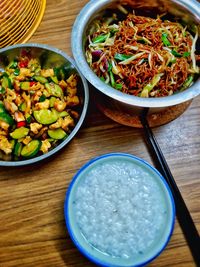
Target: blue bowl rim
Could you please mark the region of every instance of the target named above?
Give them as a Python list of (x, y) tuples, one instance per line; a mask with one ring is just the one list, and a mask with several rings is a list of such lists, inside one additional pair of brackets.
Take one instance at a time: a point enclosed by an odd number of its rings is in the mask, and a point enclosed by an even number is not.
[(77, 172), (74, 176), (70, 184), (66, 193), (66, 196), (64, 204), (64, 213), (66, 226), (70, 237), (77, 248), (78, 250), (92, 262), (99, 266), (106, 267), (121, 267), (118, 265), (110, 265), (112, 264), (106, 265), (100, 260), (96, 258), (92, 257), (92, 255), (88, 253), (86, 249), (81, 246), (78, 241), (75, 237), (73, 233), (73, 231), (70, 226), (69, 220), (68, 204), (71, 191), (75, 182), (79, 177), (79, 176), (84, 170), (95, 162), (102, 159), (107, 157), (120, 156), (131, 158), (145, 165), (155, 172), (160, 178), (168, 192), (170, 200), (172, 200), (170, 202), (172, 206), (172, 212), (171, 229), (169, 233), (168, 237), (166, 241), (156, 255), (152, 256), (149, 260), (138, 265), (128, 266), (131, 267), (141, 267), (146, 265), (151, 262), (160, 255), (167, 245), (172, 235), (174, 229), (176, 212), (174, 199), (172, 193), (168, 184), (164, 178), (156, 168), (143, 159), (135, 156), (131, 154), (119, 152), (112, 152), (114, 153), (109, 153), (98, 156), (90, 160), (83, 165)]
[(58, 54), (65, 58), (68, 61), (74, 66), (77, 72), (80, 77), (83, 84), (84, 96), (84, 100), (83, 107), (80, 118), (79, 119), (76, 125), (68, 137), (57, 146), (45, 154), (25, 160), (17, 161), (4, 161), (0, 160), (0, 166), (8, 166), (13, 167), (29, 165), (46, 159), (53, 155), (59, 151), (70, 142), (79, 130), (86, 116), (88, 106), (89, 102), (89, 93), (88, 84), (86, 80), (82, 74), (77, 66), (75, 61), (64, 52), (61, 50), (57, 48), (48, 45), (36, 43), (28, 43), (24, 44), (19, 44), (10, 46), (0, 49), (0, 54), (7, 51), (14, 49), (27, 47), (30, 48), (39, 48), (48, 50)]

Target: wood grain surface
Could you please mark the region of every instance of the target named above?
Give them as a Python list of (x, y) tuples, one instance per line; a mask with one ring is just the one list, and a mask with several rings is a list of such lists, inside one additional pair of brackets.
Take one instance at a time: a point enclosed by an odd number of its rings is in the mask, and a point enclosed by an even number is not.
[[(63, 208), (66, 191), (73, 176), (82, 165), (95, 156), (111, 152), (127, 152), (142, 158), (153, 164), (150, 154), (145, 144), (142, 130), (121, 125), (111, 120), (101, 113), (91, 100), (86, 120), (80, 131), (67, 147), (47, 161), (30, 166), (15, 168), (0, 168), (0, 267), (41, 266), (55, 267), (66, 266), (86, 267), (95, 266), (79, 253), (70, 239), (65, 226)], [(200, 232), (200, 100), (199, 96), (192, 103), (188, 109), (177, 119), (163, 126), (154, 128), (154, 132), (162, 149), (181, 192), (190, 211), (199, 232)], [(71, 55), (70, 39), (72, 26), (76, 16), (82, 7), (86, 4), (87, 0), (47, 0), (45, 15), (39, 27), (29, 42), (34, 42), (46, 44), (59, 48)], [(161, 255), (148, 266), (158, 267), (163, 266), (182, 266), (189, 267), (195, 265), (177, 220), (173, 235), (167, 247)], [(94, 94), (91, 89), (90, 94)]]

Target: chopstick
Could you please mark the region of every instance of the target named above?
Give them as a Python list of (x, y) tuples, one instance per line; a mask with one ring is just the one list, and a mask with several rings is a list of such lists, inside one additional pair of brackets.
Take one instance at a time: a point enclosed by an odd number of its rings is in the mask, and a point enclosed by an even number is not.
[(200, 237), (197, 230), (189, 211), (186, 205), (172, 174), (164, 156), (154, 135), (148, 123), (147, 116), (149, 108), (145, 108), (142, 112), (140, 116), (140, 120), (142, 124), (147, 143), (150, 146), (152, 154), (158, 169), (163, 176), (167, 182), (170, 188), (174, 198), (176, 209), (176, 215), (184, 235), (191, 252), (194, 260), (197, 266), (200, 266)]

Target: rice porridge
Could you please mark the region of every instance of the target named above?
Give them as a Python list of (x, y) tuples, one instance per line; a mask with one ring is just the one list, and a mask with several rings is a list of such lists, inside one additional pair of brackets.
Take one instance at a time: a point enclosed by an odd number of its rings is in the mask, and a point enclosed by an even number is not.
[(73, 204), (74, 215), (78, 226), (82, 234), (88, 243), (95, 249), (107, 255), (117, 258), (129, 259), (135, 255), (142, 255), (156, 242), (158, 242), (160, 237), (165, 230), (167, 217), (167, 204), (162, 190), (152, 173), (145, 169), (138, 164), (128, 160), (115, 159), (115, 160), (103, 161), (94, 168), (90, 168), (81, 179), (74, 195)]

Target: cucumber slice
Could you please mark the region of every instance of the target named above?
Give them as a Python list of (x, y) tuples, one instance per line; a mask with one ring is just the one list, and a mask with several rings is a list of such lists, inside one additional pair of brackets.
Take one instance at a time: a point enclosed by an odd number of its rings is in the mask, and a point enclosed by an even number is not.
[(14, 155), (18, 157), (21, 155), (21, 151), (23, 146), (22, 143), (18, 142), (15, 144), (14, 151)]
[(30, 124), (32, 120), (32, 118), (30, 114), (25, 114), (25, 118), (27, 123)]
[(49, 105), (50, 103), (50, 107), (54, 107), (54, 104), (56, 100), (56, 97), (51, 97), (50, 100)]
[(27, 107), (26, 102), (22, 102), (19, 107), (19, 110), (23, 112), (26, 110), (26, 105)]
[(42, 144), (43, 143), (39, 140), (32, 140), (32, 141), (23, 147), (21, 151), (21, 156), (26, 158), (30, 158), (35, 156), (38, 152), (39, 151)]
[(54, 83), (45, 83), (45, 88), (47, 89), (48, 93), (54, 96), (62, 98), (64, 95), (62, 88), (58, 85)]
[(11, 126), (14, 124), (14, 120), (8, 113), (4, 112), (0, 113), (0, 121), (3, 121), (7, 123)]
[(66, 132), (60, 128), (53, 130), (48, 130), (48, 133), (49, 137), (57, 140), (60, 140), (67, 136)]
[(69, 113), (66, 111), (61, 111), (63, 112), (59, 112), (58, 115), (60, 117), (64, 117), (69, 116)]
[(2, 88), (6, 89), (7, 88), (11, 88), (12, 86), (12, 85), (11, 81), (9, 77), (4, 76), (2, 79)]
[(58, 84), (58, 78), (55, 76), (51, 76), (53, 77), (50, 77), (53, 83), (54, 82), (56, 84)]
[(11, 133), (10, 132), (10, 136), (14, 139), (19, 139), (23, 138), (27, 136), (29, 132), (29, 129), (25, 127), (21, 127), (16, 129)]
[(34, 76), (33, 78), (37, 81), (43, 84), (48, 83), (48, 81), (45, 77), (41, 76)]
[(33, 114), (34, 116), (37, 122), (38, 122), (45, 125), (51, 124), (57, 121), (58, 117), (58, 112), (54, 109), (51, 110), (47, 109), (40, 109), (42, 110), (34, 111)]
[(3, 94), (7, 93), (6, 92), (5, 88), (3, 88), (0, 84), (0, 95)]
[(25, 82), (21, 82), (20, 85), (21, 89), (24, 90), (29, 90), (30, 86), (30, 82), (26, 81)]
[(6, 112), (5, 106), (4, 105), (2, 101), (0, 101), (0, 113)]

